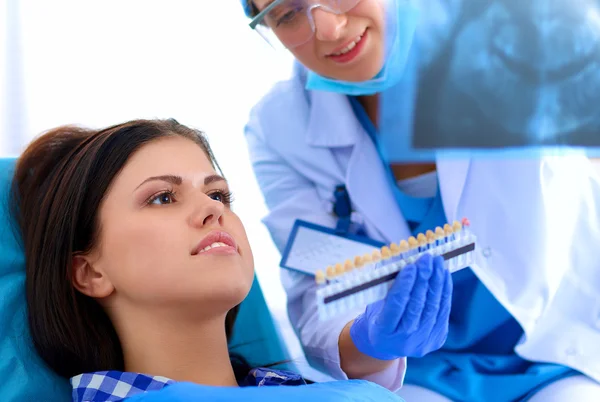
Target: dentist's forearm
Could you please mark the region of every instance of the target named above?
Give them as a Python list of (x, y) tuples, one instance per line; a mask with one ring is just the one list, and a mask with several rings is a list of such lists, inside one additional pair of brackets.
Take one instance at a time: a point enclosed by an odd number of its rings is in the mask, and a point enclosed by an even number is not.
[(376, 359), (364, 354), (357, 349), (350, 335), (350, 328), (353, 322), (352, 320), (343, 329), (338, 341), (339, 347), (341, 369), (345, 372), (348, 378), (355, 379), (363, 378), (367, 376), (381, 372), (391, 366), (395, 360), (382, 360)]

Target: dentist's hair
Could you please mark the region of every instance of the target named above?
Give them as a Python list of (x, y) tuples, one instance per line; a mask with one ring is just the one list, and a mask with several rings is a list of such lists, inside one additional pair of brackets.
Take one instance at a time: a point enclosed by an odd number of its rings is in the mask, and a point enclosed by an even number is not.
[[(108, 316), (97, 301), (74, 289), (72, 274), (72, 257), (78, 253), (86, 253), (92, 250), (99, 238), (99, 211), (101, 203), (114, 179), (123, 168), (134, 152), (144, 145), (160, 138), (179, 136), (192, 140), (201, 147), (216, 170), (221, 172), (207, 141), (202, 133), (184, 126), (173, 120), (137, 120), (99, 130), (90, 130), (72, 126), (60, 127), (45, 133), (30, 144), (17, 162), (12, 184), (11, 207), (25, 254), (26, 274), (26, 296), (29, 326), (33, 343), (39, 355), (58, 375), (68, 378), (82, 373), (105, 370), (124, 370), (123, 352), (116, 332)], [(238, 308), (234, 307), (226, 316), (226, 335), (230, 338)], [(241, 358), (235, 357), (234, 368), (238, 377), (246, 376), (249, 368)]]

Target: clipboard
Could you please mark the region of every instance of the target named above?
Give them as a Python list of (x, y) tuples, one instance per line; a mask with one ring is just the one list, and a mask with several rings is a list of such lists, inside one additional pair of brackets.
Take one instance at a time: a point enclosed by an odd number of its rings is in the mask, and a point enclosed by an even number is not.
[(333, 229), (302, 220), (296, 220), (289, 237), (280, 262), (280, 267), (307, 275), (314, 276), (318, 270), (324, 270), (328, 266), (353, 258), (358, 255), (363, 255), (380, 249), (385, 243), (362, 236), (338, 233)]

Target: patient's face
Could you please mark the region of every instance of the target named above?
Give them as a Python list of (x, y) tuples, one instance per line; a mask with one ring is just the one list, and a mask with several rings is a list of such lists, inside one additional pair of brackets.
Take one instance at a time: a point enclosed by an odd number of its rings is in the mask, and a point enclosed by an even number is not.
[(115, 289), (109, 298), (111, 309), (127, 305), (136, 309), (150, 308), (154, 311), (165, 309), (204, 315), (222, 314), (243, 300), (250, 289), (253, 279), (253, 258), (244, 228), (238, 216), (230, 209), (227, 183), (218, 176), (204, 152), (196, 143), (182, 137), (171, 137), (158, 140), (139, 149), (129, 160), (108, 191), (100, 211), (100, 237), (97, 245), (95, 266), (105, 272)]

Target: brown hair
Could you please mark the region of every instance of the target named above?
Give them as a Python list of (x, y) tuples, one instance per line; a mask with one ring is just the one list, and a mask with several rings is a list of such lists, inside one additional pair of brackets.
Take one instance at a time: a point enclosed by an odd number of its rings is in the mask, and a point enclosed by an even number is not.
[[(253, 0), (247, 0), (247, 4), (250, 9), (250, 17), (254, 18), (257, 14), (258, 16), (259, 11), (255, 4)], [(261, 21), (261, 24), (264, 24), (264, 21)]]
[[(98, 219), (99, 207), (112, 182), (134, 152), (145, 144), (163, 137), (181, 136), (193, 141), (201, 147), (215, 168), (220, 170), (207, 141), (202, 133), (171, 120), (136, 120), (99, 130), (91, 130), (73, 126), (60, 127), (47, 132), (30, 144), (17, 162), (12, 184), (11, 209), (20, 232), (26, 263), (26, 295), (29, 325), (34, 346), (41, 357), (56, 373), (67, 378), (86, 372), (124, 369), (123, 354), (116, 332), (106, 313), (94, 299), (76, 291), (72, 283), (72, 255), (89, 252), (96, 243), (100, 229)], [(237, 377), (243, 377), (249, 370), (244, 360), (236, 355), (234, 367)], [(226, 320), (226, 335), (230, 338), (238, 308), (234, 307), (228, 314)]]

